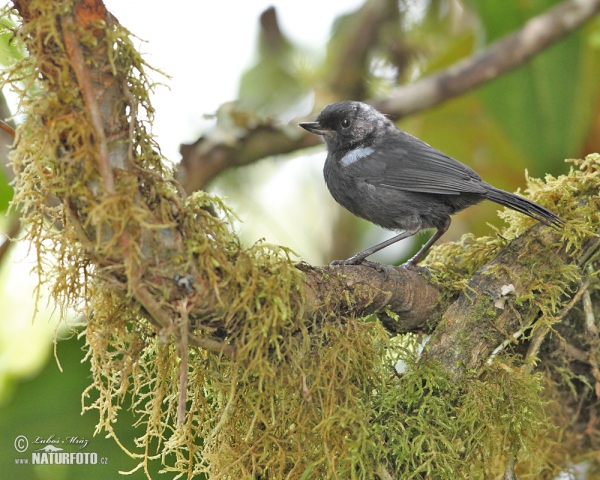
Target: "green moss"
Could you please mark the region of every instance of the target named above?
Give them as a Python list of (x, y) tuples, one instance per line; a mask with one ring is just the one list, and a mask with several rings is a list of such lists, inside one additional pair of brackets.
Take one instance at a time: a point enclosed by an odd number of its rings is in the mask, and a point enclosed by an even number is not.
[(507, 457), (518, 456), (519, 462), (536, 471), (545, 461), (537, 453), (551, 449), (555, 445), (548, 435), (554, 428), (547, 416), (540, 395), (542, 388), (542, 375), (531, 375), (518, 367), (497, 361), (475, 376), (465, 378), (460, 382), (453, 381), (439, 365), (425, 361), (415, 363), (410, 355), (404, 360), (411, 365), (407, 373), (386, 386), (374, 400), (377, 413), (373, 423), (373, 431), (380, 435), (388, 450), (387, 457), (381, 460), (394, 478), (440, 478), (483, 478), (496, 476)]

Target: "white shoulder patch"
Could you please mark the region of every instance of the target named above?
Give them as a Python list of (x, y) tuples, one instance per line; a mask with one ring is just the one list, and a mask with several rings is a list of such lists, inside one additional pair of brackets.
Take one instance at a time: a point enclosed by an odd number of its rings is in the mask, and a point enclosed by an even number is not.
[(370, 147), (361, 147), (351, 150), (344, 155), (341, 160), (341, 165), (348, 166), (365, 157), (366, 157), (374, 152), (374, 149)]

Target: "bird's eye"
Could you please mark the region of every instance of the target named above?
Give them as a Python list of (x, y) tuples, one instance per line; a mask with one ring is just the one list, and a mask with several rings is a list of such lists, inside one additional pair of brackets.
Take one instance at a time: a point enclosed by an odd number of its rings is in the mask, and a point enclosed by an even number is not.
[(343, 119), (341, 123), (342, 128), (347, 128), (349, 127), (351, 122), (350, 121), (349, 119)]

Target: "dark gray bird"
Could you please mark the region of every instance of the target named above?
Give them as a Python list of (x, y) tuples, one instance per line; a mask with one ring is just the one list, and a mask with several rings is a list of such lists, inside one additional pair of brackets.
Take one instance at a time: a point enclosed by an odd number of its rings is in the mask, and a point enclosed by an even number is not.
[(343, 101), (326, 106), (314, 122), (301, 122), (300, 126), (310, 132), (324, 137), (328, 153), (324, 168), (325, 181), (334, 199), (352, 213), (386, 229), (403, 231), (399, 235), (358, 253), (349, 259), (333, 261), (334, 265), (374, 264), (365, 260), (370, 255), (390, 245), (413, 235), (424, 229), (435, 228), (435, 233), (404, 266), (414, 267), (428, 250), (450, 227), (451, 215), (486, 199), (523, 213), (553, 228), (561, 228), (565, 221), (549, 210), (529, 200), (494, 187), (483, 181), (479, 175), (470, 168), (398, 128), (385, 116), (369, 105), (353, 101)]

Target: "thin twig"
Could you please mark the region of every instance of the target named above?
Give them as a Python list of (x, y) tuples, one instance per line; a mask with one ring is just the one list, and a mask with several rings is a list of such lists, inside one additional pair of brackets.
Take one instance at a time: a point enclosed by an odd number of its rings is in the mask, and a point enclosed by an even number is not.
[(590, 263), (600, 248), (600, 229), (595, 231), (595, 235), (588, 241), (584, 248), (582, 253), (579, 257), (577, 261), (578, 265), (583, 267), (587, 264)]
[(503, 480), (520, 480), (515, 471), (515, 469), (517, 462), (517, 458), (514, 456), (510, 456), (512, 457), (507, 458), (505, 472), (503, 476)]
[[(530, 344), (525, 359), (526, 364), (531, 359), (533, 359), (537, 354), (547, 334), (550, 330), (550, 324), (544, 323), (535, 330), (530, 341)], [(568, 304), (564, 307), (559, 316), (554, 319), (551, 323), (556, 323), (562, 320), (573, 307), (581, 298), (587, 290), (590, 282), (588, 277), (580, 286), (577, 292), (571, 299)], [(531, 371), (533, 367), (531, 363), (525, 366), (527, 370)]]
[(590, 364), (589, 354), (568, 343), (565, 343), (564, 346), (567, 355), (573, 359), (583, 363)]
[(142, 285), (139, 285), (134, 293), (134, 298), (142, 305), (149, 315), (149, 319), (158, 329), (163, 330), (168, 329), (171, 323), (171, 319), (155, 300), (146, 287)]
[(592, 336), (597, 337), (599, 332), (595, 322), (595, 317), (593, 311), (591, 299), (590, 294), (588, 289), (584, 293), (582, 298), (585, 316), (585, 327), (588, 334)]
[[(594, 450), (598, 450), (598, 445), (596, 441), (597, 435), (597, 425), (598, 417), (593, 408), (590, 408), (590, 417), (586, 427), (584, 431), (588, 437), (591, 445)], [(598, 396), (598, 391), (597, 394)]]
[(225, 355), (233, 359), (235, 358), (236, 350), (234, 346), (209, 337), (203, 336), (194, 335), (190, 333), (188, 338), (189, 344), (202, 348), (206, 350), (214, 352)]
[(178, 345), (180, 353), (180, 374), (178, 414), (177, 416), (179, 425), (185, 423), (188, 380), (188, 344), (189, 322), (187, 306), (187, 300), (185, 297), (181, 304), (180, 313), (180, 324), (179, 328), (180, 334)]
[(16, 134), (15, 129), (3, 120), (0, 120), (0, 129), (6, 132), (14, 138), (15, 138)]
[(376, 473), (380, 478), (382, 480), (393, 480), (393, 478), (383, 465), (379, 465), (377, 468)]
[(530, 373), (533, 369), (533, 363), (529, 361), (538, 355), (537, 354), (547, 334), (550, 330), (550, 326), (545, 323), (537, 327), (532, 335), (528, 349), (525, 358), (526, 363), (523, 368)]
[(9, 224), (7, 233), (2, 234), (6, 237), (0, 244), (0, 265), (1, 265), (8, 251), (10, 246), (14, 243), (14, 239), (17, 235), (21, 228), (21, 224), (19, 216), (15, 214), (12, 217)]

